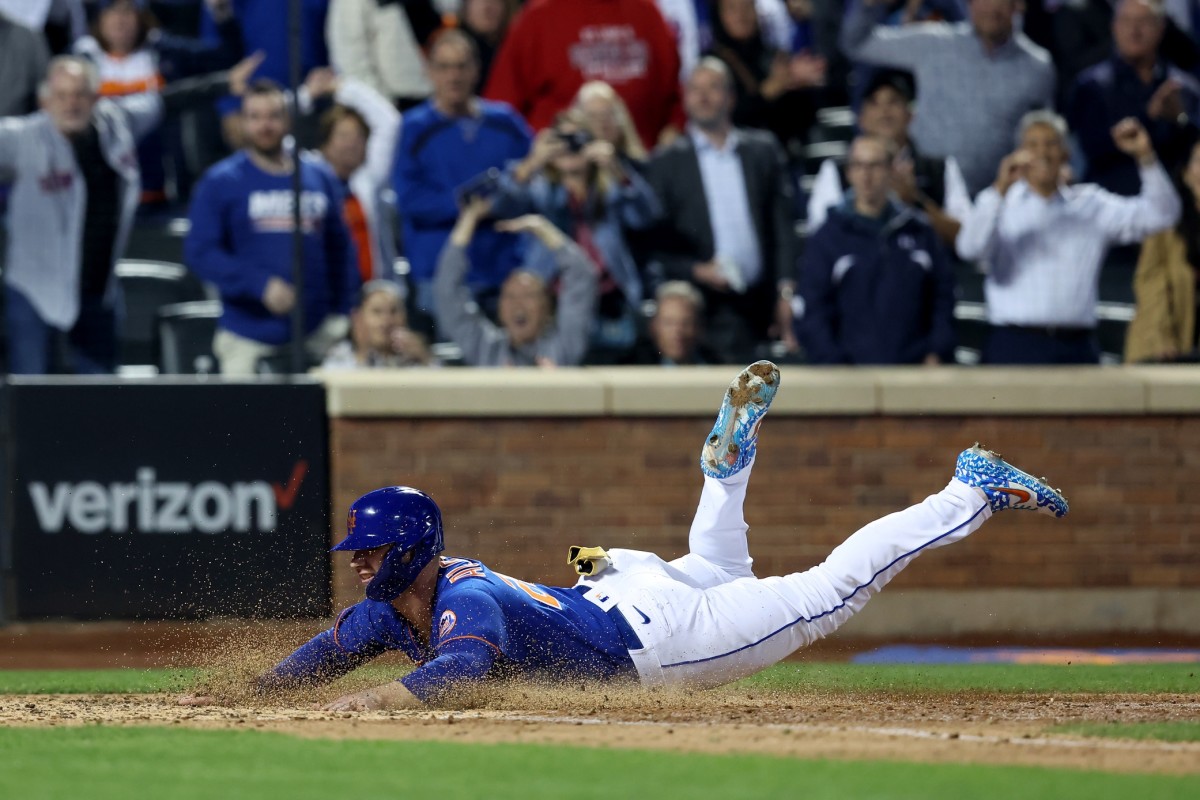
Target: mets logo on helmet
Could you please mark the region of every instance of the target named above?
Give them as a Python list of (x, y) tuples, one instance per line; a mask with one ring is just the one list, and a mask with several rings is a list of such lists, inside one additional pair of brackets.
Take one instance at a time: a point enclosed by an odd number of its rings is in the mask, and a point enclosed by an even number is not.
[(440, 639), (445, 637), (455, 626), (457, 619), (455, 614), (452, 610), (447, 610), (440, 616), (438, 635)]

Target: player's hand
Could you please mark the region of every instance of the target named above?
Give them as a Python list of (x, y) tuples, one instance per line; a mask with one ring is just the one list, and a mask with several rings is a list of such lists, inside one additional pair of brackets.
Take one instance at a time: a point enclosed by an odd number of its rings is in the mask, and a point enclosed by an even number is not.
[(1122, 152), (1136, 159), (1140, 164), (1147, 166), (1155, 161), (1155, 156), (1152, 143), (1146, 130), (1136, 118), (1129, 117), (1120, 121), (1112, 128), (1111, 133), (1115, 145)]
[(210, 695), (194, 694), (187, 694), (177, 698), (177, 704), (181, 706), (207, 706), (216, 705), (217, 701), (215, 697)]
[(296, 295), (295, 288), (288, 282), (276, 276), (272, 276), (268, 280), (263, 292), (262, 302), (269, 312), (276, 316), (284, 316), (292, 310), (296, 302)]
[(360, 692), (343, 696), (323, 707), (327, 711), (351, 711), (394, 710), (423, 707), (422, 703), (398, 681), (389, 683)]
[(324, 706), (323, 710), (330, 711), (363, 711), (378, 710), (383, 708), (383, 700), (371, 690), (345, 695)]
[(1022, 149), (1014, 152), (1004, 158), (999, 166), (996, 180), (993, 186), (1000, 195), (1004, 196), (1014, 183), (1025, 177), (1032, 159), (1031, 153)]

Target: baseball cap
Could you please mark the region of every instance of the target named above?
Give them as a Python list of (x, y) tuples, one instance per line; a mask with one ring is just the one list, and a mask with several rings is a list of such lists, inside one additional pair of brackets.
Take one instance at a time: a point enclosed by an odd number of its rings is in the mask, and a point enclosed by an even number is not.
[(866, 99), (871, 97), (874, 93), (885, 87), (893, 89), (911, 103), (915, 98), (915, 83), (912, 75), (908, 72), (893, 70), (879, 70), (867, 82), (862, 97)]

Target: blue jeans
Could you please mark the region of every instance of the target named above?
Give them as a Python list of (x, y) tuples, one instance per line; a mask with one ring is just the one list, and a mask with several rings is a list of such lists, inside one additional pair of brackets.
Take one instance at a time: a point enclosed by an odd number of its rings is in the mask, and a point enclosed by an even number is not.
[(117, 363), (117, 329), (118, 313), (116, 309), (105, 308), (100, 298), (82, 298), (79, 316), (70, 331), (62, 331), (46, 323), (29, 301), (20, 291), (5, 285), (6, 311), (5, 325), (8, 341), (8, 374), (40, 375), (61, 372), (80, 374), (109, 374), (115, 371)]

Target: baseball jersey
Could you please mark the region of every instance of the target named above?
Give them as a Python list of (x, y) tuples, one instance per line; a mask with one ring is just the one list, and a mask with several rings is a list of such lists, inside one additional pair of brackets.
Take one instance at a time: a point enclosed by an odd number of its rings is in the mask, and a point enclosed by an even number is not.
[(430, 641), (425, 643), (389, 602), (366, 599), (340, 613), (333, 627), (307, 642), (263, 678), (264, 687), (319, 683), (334, 679), (386, 651), (402, 650), (418, 667), (399, 680), (421, 701), (437, 701), (464, 685), (500, 677), (611, 679), (636, 676), (627, 645), (614, 618), (574, 589), (542, 586), (495, 573), (477, 560), (442, 557), (435, 593)]
[[(258, 167), (244, 150), (215, 164), (196, 184), (189, 213), (191, 226), (183, 247), (186, 264), (201, 278), (216, 285), (223, 301), (220, 326), (242, 337), (272, 345), (282, 345), (290, 340), (290, 317), (273, 315), (263, 304), (262, 295), (271, 276), (292, 282), (293, 175), (269, 174)], [(305, 321), (308, 332), (315, 330), (329, 314), (348, 314), (360, 284), (356, 258), (341, 213), (344, 193), (330, 170), (306, 154), (301, 159), (301, 218), (305, 280), (303, 295)]]

